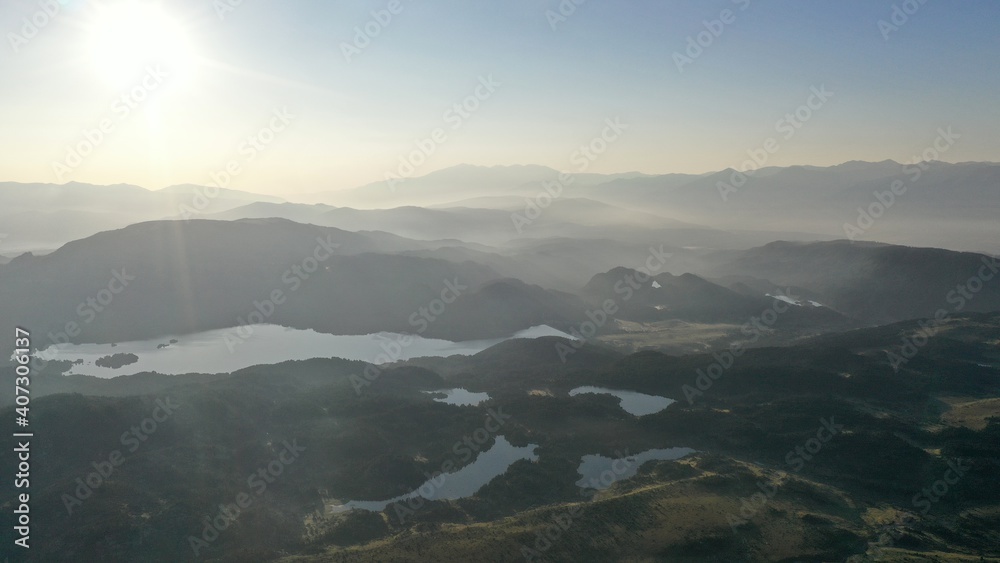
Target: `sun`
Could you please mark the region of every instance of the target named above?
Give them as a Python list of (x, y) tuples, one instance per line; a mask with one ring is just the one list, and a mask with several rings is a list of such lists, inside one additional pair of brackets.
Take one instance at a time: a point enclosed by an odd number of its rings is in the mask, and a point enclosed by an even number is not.
[(124, 87), (140, 78), (145, 72), (147, 66), (158, 65), (172, 76), (183, 76), (191, 71), (195, 62), (194, 52), (184, 28), (168, 15), (156, 3), (125, 0), (117, 3), (99, 7), (90, 29), (89, 46), (89, 57), (97, 73), (114, 87)]

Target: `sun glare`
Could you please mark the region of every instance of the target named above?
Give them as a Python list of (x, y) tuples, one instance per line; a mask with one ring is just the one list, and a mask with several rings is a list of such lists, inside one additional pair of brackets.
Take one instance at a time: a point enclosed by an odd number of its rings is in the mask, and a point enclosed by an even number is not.
[(192, 69), (194, 62), (194, 52), (182, 26), (165, 13), (158, 5), (146, 2), (125, 1), (100, 8), (91, 29), (89, 55), (97, 73), (115, 87), (125, 86), (141, 77), (148, 65), (158, 65), (171, 76), (178, 77), (188, 74)]

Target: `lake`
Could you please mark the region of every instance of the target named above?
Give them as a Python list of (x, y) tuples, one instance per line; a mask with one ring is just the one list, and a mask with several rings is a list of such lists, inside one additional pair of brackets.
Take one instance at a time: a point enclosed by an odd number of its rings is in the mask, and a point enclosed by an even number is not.
[(424, 393), (435, 395), (441, 394), (445, 397), (434, 397), (435, 401), (458, 406), (475, 406), (490, 399), (489, 393), (481, 392), (471, 392), (463, 388), (448, 389), (433, 391), (424, 391)]
[(657, 413), (676, 401), (668, 398), (625, 390), (616, 390), (600, 387), (585, 386), (575, 388), (569, 392), (570, 397), (585, 393), (608, 394), (619, 398), (621, 408), (627, 412), (636, 416), (640, 416)]
[(338, 505), (327, 505), (327, 513), (334, 514), (356, 509), (379, 512), (394, 503), (421, 497), (428, 500), (454, 500), (472, 496), (481, 488), (495, 478), (501, 475), (515, 462), (521, 460), (537, 461), (539, 456), (533, 452), (539, 447), (536, 443), (521, 447), (514, 446), (507, 441), (503, 435), (496, 437), (494, 445), (488, 450), (480, 452), (475, 461), (454, 472), (436, 475), (411, 492), (381, 501), (351, 501)]
[(678, 460), (697, 451), (693, 449), (684, 447), (677, 447), (664, 449), (653, 449), (634, 455), (615, 459), (599, 455), (584, 455), (577, 470), (581, 477), (576, 483), (580, 488), (605, 489), (611, 486), (614, 482), (633, 477), (645, 462), (657, 460)]
[[(83, 344), (53, 345), (39, 352), (39, 357), (46, 360), (67, 360), (75, 363), (67, 373), (109, 378), (146, 372), (176, 375), (187, 373), (227, 373), (255, 365), (272, 364), (290, 360), (333, 357), (377, 363), (431, 356), (472, 355), (509, 339), (550, 336), (573, 337), (546, 325), (525, 329), (505, 338), (458, 342), (407, 335), (386, 332), (363, 335), (335, 335), (268, 324), (247, 326), (240, 334), (249, 334), (245, 339), (237, 336), (233, 328), (113, 344)], [(117, 354), (136, 354), (138, 360), (121, 367), (103, 367), (95, 364), (100, 358)]]

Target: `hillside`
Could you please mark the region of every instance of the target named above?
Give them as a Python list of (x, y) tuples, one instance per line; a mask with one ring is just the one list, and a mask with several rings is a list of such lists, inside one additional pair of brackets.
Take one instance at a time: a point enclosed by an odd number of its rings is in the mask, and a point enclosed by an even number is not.
[[(1000, 351), (979, 339), (1000, 329), (996, 314), (956, 318), (898, 374), (878, 351), (917, 323), (824, 337), (786, 349), (750, 350), (706, 388), (695, 380), (713, 356), (672, 357), (648, 352), (619, 358), (586, 348), (564, 365), (553, 358), (552, 341), (508, 342), (472, 358), (436, 359), (447, 375), (407, 366), (384, 367), (378, 384), (356, 394), (350, 380), (365, 364), (332, 359), (254, 367), (223, 377), (192, 379), (149, 375), (140, 395), (106, 397), (97, 381), (92, 388), (67, 381), (79, 394), (52, 394), (34, 399), (32, 412), (38, 460), (33, 478), (48, 485), (38, 491), (32, 512), (39, 522), (67, 523), (36, 528), (39, 560), (59, 553), (87, 559), (188, 560), (193, 554), (189, 538), (201, 536), (206, 518), (243, 492), (252, 492), (252, 504), (198, 553), (205, 558), (303, 561), (434, 560), (457, 561), (487, 549), (501, 560), (516, 560), (524, 544), (555, 561), (579, 560), (583, 553), (650, 558), (696, 559), (712, 552), (753, 560), (843, 559), (873, 551), (886, 526), (899, 519), (900, 540), (891, 547), (916, 555), (943, 551), (958, 556), (996, 558), (1000, 492), (991, 484), (998, 468), (998, 412), (978, 430), (954, 421), (944, 397), (964, 397), (966, 402), (1000, 393)], [(418, 486), (450, 458), (463, 467), (475, 457), (457, 458), (452, 446), (490, 420), (489, 412), (502, 413), (502, 437), (515, 445), (538, 444), (538, 461), (519, 461), (468, 498), (425, 502), (402, 513), (390, 506), (381, 514), (358, 510), (342, 515), (324, 514), (328, 499), (385, 498)], [(582, 496), (575, 483), (580, 456), (686, 445), (699, 452), (681, 460), (643, 463), (635, 476), (615, 477), (608, 488)], [(609, 396), (568, 396), (565, 391), (585, 383), (661, 394), (680, 400), (658, 414), (630, 416)], [(117, 447), (125, 460), (68, 514), (64, 498)], [(120, 432), (152, 413), (160, 400), (175, 405), (145, 442), (128, 452)], [(964, 474), (928, 512), (912, 498), (957, 461)], [(437, 402), (424, 392), (444, 385), (490, 393), (486, 404), (458, 407)], [(296, 456), (258, 495), (245, 478), (286, 452), (286, 443), (298, 448)], [(574, 516), (548, 548), (536, 543), (536, 533), (568, 513)], [(825, 420), (836, 426), (809, 458), (788, 454), (817, 435)], [(746, 509), (755, 492), (770, 491), (762, 507)], [(477, 366), (513, 366), (482, 378)], [(702, 390), (689, 403), (684, 385)], [(484, 449), (499, 440), (500, 433), (480, 443)]]

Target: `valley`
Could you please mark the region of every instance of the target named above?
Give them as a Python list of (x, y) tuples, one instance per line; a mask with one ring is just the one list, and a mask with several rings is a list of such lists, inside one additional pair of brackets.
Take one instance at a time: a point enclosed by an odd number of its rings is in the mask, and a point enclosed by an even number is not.
[(0, 58), (0, 416), (0, 561), (4, 563), (1000, 563), (1000, 51), (997, 0), (657, 1), (514, 0), (503, 2), (368, 0), (341, 2), (209, 0), (15, 0), (0, 6), (6, 43)]

